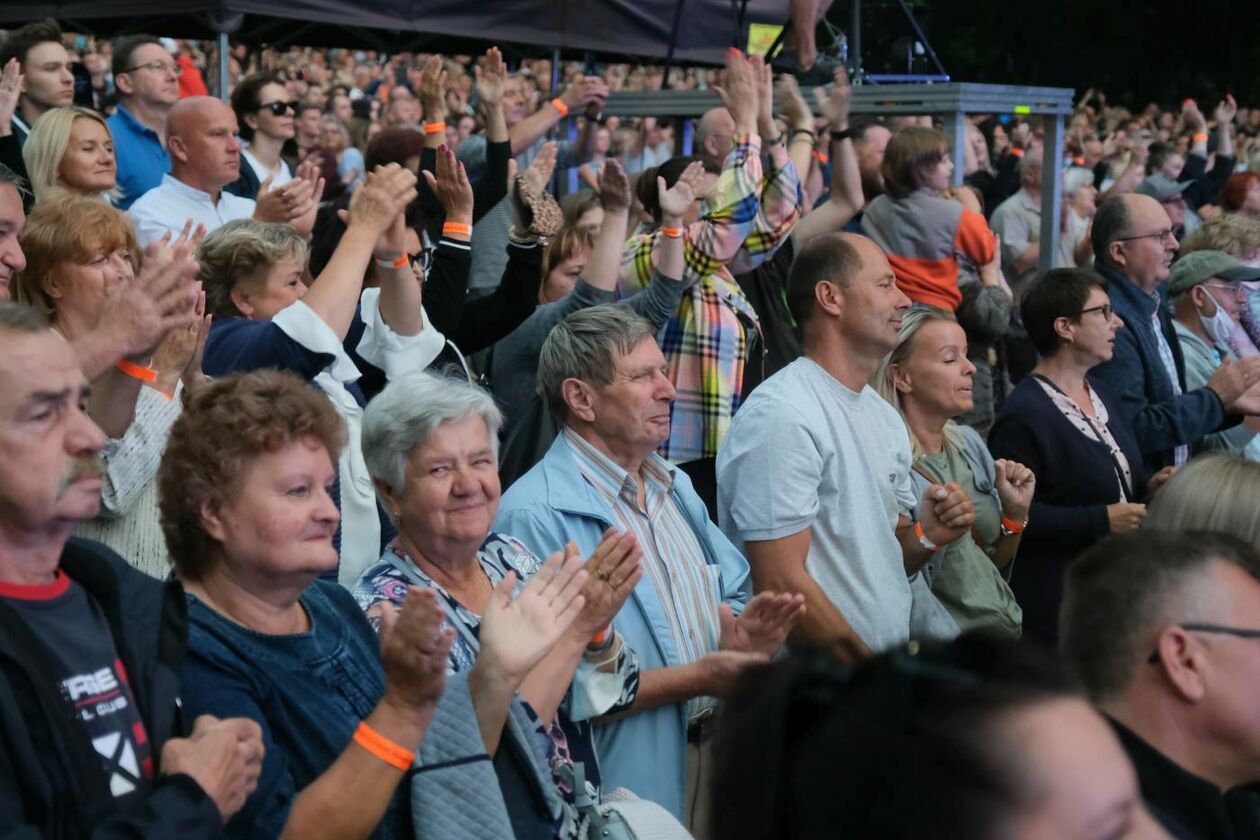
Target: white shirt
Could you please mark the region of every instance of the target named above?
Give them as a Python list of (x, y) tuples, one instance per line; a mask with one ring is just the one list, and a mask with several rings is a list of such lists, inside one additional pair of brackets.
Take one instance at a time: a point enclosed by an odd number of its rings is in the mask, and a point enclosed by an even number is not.
[(217, 204), (211, 195), (176, 179), (167, 173), (159, 186), (148, 191), (135, 202), (128, 211), (135, 224), (139, 243), (142, 248), (159, 239), (168, 231), (177, 236), (187, 220), (204, 225), (208, 234), (229, 221), (250, 218), (255, 210), (255, 201), (221, 191)]
[(271, 189), (277, 188), (295, 179), (290, 172), (288, 167), (282, 159), (278, 163), (278, 168), (274, 170), (269, 169), (250, 152), (247, 146), (243, 146), (241, 154), (258, 178), (260, 186), (269, 177), (273, 178)]

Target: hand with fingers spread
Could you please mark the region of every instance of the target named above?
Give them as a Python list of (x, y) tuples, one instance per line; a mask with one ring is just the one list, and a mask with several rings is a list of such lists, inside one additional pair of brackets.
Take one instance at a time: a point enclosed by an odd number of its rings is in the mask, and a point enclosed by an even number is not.
[(17, 109), (23, 83), (23, 77), (19, 60), (15, 56), (6, 63), (0, 75), (0, 136), (8, 136), (12, 132), (11, 121)]
[(758, 80), (748, 59), (739, 51), (732, 49), (727, 55), (725, 77), (722, 85), (713, 88), (718, 94), (734, 120), (737, 134), (750, 134), (757, 131), (757, 121), (759, 110)]
[(197, 223), (194, 229), (192, 219), (187, 219), (179, 234), (175, 237), (170, 229), (164, 232), (160, 240), (162, 246), (185, 245), (191, 252), (195, 254), (201, 242), (208, 232), (203, 223)]
[(513, 597), (516, 581), (516, 573), (509, 572), (493, 591), (482, 614), (479, 636), (481, 647), (477, 663), (505, 676), (519, 684), (547, 654), (576, 620), (586, 603), (581, 593), (589, 577), (578, 554), (553, 553), (521, 591)]
[(95, 329), (121, 337), (124, 356), (144, 356), (151, 353), (167, 332), (186, 328), (190, 322), (199, 291), (196, 281), (198, 266), (187, 245), (165, 246), (160, 243), (152, 243), (146, 248), (140, 275), (115, 286), (107, 296)]
[(501, 102), (507, 77), (506, 66), (501, 53), (497, 47), (491, 47), (486, 52), (482, 63), (474, 67), (475, 88), (482, 103), (488, 106), (497, 106)]
[(719, 621), (721, 629), (720, 649), (758, 653), (771, 657), (783, 646), (790, 632), (805, 610), (805, 595), (794, 593), (760, 592), (754, 597), (736, 619), (729, 605), (723, 604), (719, 605)]
[(526, 169), (522, 176), (525, 186), (534, 194), (540, 194), (546, 191), (556, 165), (558, 148), (556, 142), (552, 141), (545, 144)]
[(971, 529), (975, 521), (975, 507), (970, 495), (955, 481), (944, 485), (934, 484), (924, 491), (919, 508), (921, 525), (925, 536), (936, 546), (945, 546), (957, 540)]
[(633, 202), (632, 190), (629, 180), (621, 166), (615, 159), (609, 158), (599, 173), (599, 194), (602, 205), (606, 212), (610, 212), (629, 208)]
[(703, 165), (700, 161), (693, 161), (682, 173), (673, 186), (666, 189), (664, 178), (657, 176), (658, 200), (662, 215), (662, 225), (667, 226), (674, 226), (684, 218), (699, 195), (700, 185), (705, 175)]
[(444, 615), (433, 590), (411, 586), (399, 610), (387, 604), (381, 613), (380, 635), (381, 661), (385, 672), (386, 688), (382, 703), (388, 703), (404, 712), (425, 713), (436, 707), (444, 688), (449, 655), (455, 632), (452, 628), (442, 629)]
[[(584, 566), (589, 575), (582, 593), (586, 603), (571, 629), (573, 634), (584, 642), (590, 639), (608, 626), (639, 582), (643, 572), (641, 565), (642, 552), (633, 533), (608, 529)], [(576, 544), (570, 543), (566, 546), (566, 558), (580, 557)]]
[(444, 145), (437, 150), (436, 173), (425, 170), (422, 174), (446, 212), (446, 221), (471, 224), (473, 211), (473, 190), (462, 162), (457, 160), (452, 150)]
[(789, 74), (781, 74), (774, 88), (773, 95), (778, 103), (782, 113), (792, 130), (805, 130), (812, 131), (814, 127), (814, 116), (800, 91), (796, 78)]

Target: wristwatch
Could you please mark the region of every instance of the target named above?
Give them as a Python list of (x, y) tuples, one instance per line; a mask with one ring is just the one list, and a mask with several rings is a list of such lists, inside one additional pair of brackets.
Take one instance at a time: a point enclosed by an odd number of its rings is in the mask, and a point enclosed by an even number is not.
[(839, 142), (847, 139), (851, 140), (853, 136), (851, 129), (844, 129), (842, 130), (832, 130), (830, 133), (831, 142)]

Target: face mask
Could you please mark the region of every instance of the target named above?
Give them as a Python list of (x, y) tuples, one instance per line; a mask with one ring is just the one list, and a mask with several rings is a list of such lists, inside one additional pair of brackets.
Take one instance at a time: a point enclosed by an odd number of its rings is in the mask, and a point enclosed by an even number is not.
[(1236, 326), (1228, 312), (1213, 298), (1216, 308), (1215, 315), (1208, 317), (1198, 310), (1198, 315), (1202, 326), (1218, 347), (1230, 348), (1232, 343), (1232, 336), (1235, 330)]

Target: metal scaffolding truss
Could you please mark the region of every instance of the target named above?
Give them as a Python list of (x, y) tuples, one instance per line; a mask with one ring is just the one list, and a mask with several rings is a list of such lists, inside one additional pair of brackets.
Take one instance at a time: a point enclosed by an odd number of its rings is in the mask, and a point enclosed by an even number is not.
[[(1013, 114), (1019, 117), (1040, 118), (1044, 129), (1044, 148), (1054, 150), (1063, 149), (1065, 118), (1073, 112), (1074, 93), (1072, 89), (950, 82), (942, 84), (862, 85), (853, 87), (851, 113), (880, 116), (929, 115), (941, 117), (956, 161), (961, 161), (966, 114)], [(721, 105), (719, 97), (711, 90), (667, 91), (619, 91), (610, 95), (604, 114), (626, 117), (652, 116), (682, 118), (683, 153), (690, 153), (694, 119), (708, 110)], [(1048, 270), (1058, 249), (1063, 160), (1062, 154), (1047, 154), (1043, 165), (1040, 270)], [(954, 169), (954, 182), (961, 185), (963, 178), (962, 165)], [(805, 102), (813, 103), (811, 92), (805, 89)]]

